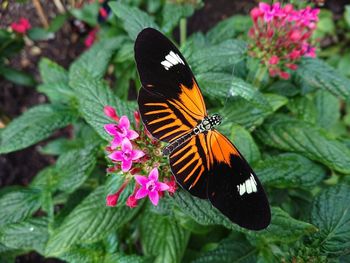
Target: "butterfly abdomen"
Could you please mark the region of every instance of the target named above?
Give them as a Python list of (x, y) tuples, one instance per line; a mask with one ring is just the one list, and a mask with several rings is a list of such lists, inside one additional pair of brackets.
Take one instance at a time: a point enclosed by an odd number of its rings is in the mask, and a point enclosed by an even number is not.
[(220, 124), (222, 119), (220, 118), (222, 117), (217, 114), (215, 114), (211, 116), (206, 116), (191, 132), (180, 137), (165, 147), (163, 149), (163, 155), (167, 156), (171, 154), (176, 148), (180, 146), (189, 139), (193, 136), (203, 132), (208, 131), (212, 129), (216, 126)]
[(177, 139), (176, 140), (165, 147), (164, 147), (162, 152), (164, 156), (170, 155), (176, 148), (180, 146), (194, 135), (193, 131), (189, 133), (184, 135)]

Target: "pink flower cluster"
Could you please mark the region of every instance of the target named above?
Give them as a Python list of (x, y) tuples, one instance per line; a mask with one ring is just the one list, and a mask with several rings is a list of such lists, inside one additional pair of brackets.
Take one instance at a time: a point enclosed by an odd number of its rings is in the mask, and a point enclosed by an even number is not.
[[(108, 158), (113, 162), (113, 166), (106, 169), (109, 174), (120, 170), (126, 174), (125, 181), (116, 193), (107, 196), (106, 201), (107, 206), (115, 206), (117, 203), (120, 195), (124, 190), (132, 178), (134, 178), (136, 182), (133, 193), (127, 198), (126, 205), (132, 208), (137, 206), (137, 200), (141, 199), (148, 196), (152, 204), (156, 206), (159, 202), (159, 198), (163, 196), (163, 192), (167, 191), (172, 195), (176, 190), (176, 186), (175, 179), (167, 180), (164, 183), (159, 181), (159, 173), (157, 168), (153, 168), (150, 172), (148, 177), (137, 174), (150, 166), (145, 163), (150, 160), (150, 156), (138, 148), (145, 147), (149, 144), (147, 140), (151, 141), (151, 148), (154, 148), (155, 141), (147, 136), (149, 136), (145, 129), (142, 133), (140, 126), (140, 116), (137, 110), (134, 114), (135, 122), (135, 126), (140, 132), (131, 129), (130, 121), (126, 115), (119, 118), (114, 108), (107, 106), (104, 109), (105, 115), (114, 120), (115, 123), (106, 124), (104, 128), (107, 133), (113, 137), (110, 144), (106, 149), (108, 153)], [(146, 134), (147, 135), (141, 138), (139, 133)]]
[(255, 42), (250, 45), (250, 55), (258, 58), (268, 67), (270, 76), (279, 76), (287, 80), (290, 76), (287, 69), (297, 70), (296, 62), (303, 56), (316, 57), (315, 49), (311, 44), (311, 38), (312, 34), (316, 28), (316, 24), (318, 20), (319, 9), (313, 9), (309, 7), (299, 10), (295, 10), (291, 4), (287, 4), (283, 7), (278, 2), (271, 5), (264, 3), (260, 3), (259, 6), (251, 10), (251, 17), (253, 21), (253, 26), (249, 31), (249, 37)]
[(17, 22), (13, 22), (10, 26), (13, 31), (18, 33), (21, 34), (26, 34), (26, 33), (30, 28), (31, 30), (31, 25), (28, 19), (24, 18), (19, 18), (21, 19)]

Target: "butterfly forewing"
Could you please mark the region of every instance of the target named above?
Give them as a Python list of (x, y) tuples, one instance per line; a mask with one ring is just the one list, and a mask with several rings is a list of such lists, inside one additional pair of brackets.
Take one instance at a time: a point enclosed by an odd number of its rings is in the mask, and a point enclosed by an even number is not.
[(153, 29), (149, 28), (144, 30), (138, 35), (135, 45), (135, 58), (142, 85), (139, 95), (138, 100), (139, 107), (142, 119), (145, 125), (154, 137), (164, 141), (171, 141), (189, 132), (203, 119), (206, 114), (206, 110), (204, 102), (196, 81), (187, 63), (177, 48), (164, 35)]
[[(232, 221), (243, 227), (254, 230), (262, 229), (267, 227), (271, 219), (269, 203), (260, 182), (251, 168), (236, 148), (224, 135), (214, 130), (209, 130), (191, 137), (180, 146), (172, 151), (169, 156), (170, 167), (178, 183), (192, 194), (200, 198), (209, 199), (212, 204)], [(142, 85), (138, 98), (139, 108), (144, 125), (154, 137), (167, 142), (171, 142), (180, 137), (189, 133), (207, 116), (206, 109), (201, 92), (189, 66), (183, 56), (171, 41), (155, 29), (147, 28), (138, 35), (135, 45), (135, 58)]]

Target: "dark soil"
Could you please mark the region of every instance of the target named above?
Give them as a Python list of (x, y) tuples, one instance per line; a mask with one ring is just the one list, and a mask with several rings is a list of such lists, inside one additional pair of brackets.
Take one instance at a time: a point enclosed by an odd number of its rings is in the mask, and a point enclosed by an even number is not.
[[(46, 41), (35, 42), (33, 46), (28, 46), (19, 54), (11, 59), (10, 65), (34, 75), (37, 81), (41, 81), (38, 72), (38, 63), (41, 57), (47, 57), (67, 68), (72, 61), (81, 53), (84, 51), (83, 38), (78, 36), (76, 32), (72, 28), (71, 24), (67, 22), (52, 40)], [(17, 184), (18, 185), (28, 185), (37, 172), (46, 166), (54, 162), (54, 158), (43, 155), (38, 152), (38, 144), (26, 149), (12, 153), (0, 156), (0, 187)], [(188, 20), (188, 29), (189, 33), (200, 31), (206, 32), (218, 22), (235, 14), (248, 14), (250, 9), (255, 6), (257, 1), (251, 0), (247, 1), (237, 0), (206, 0), (203, 8), (196, 11), (194, 15)], [(0, 78), (0, 120), (10, 120), (20, 115), (30, 107), (47, 102), (47, 98), (32, 88), (16, 85)], [(12, 22), (17, 20), (22, 17), (28, 18), (33, 26), (42, 26), (35, 9), (30, 0), (20, 4), (13, 0), (10, 0), (8, 6), (5, 10), (0, 6), (0, 28), (8, 27)], [(17, 258), (15, 262), (62, 262), (62, 261), (51, 259), (44, 259), (39, 255), (35, 253), (31, 253)], [(42, 5), (49, 20), (59, 13), (52, 1), (46, 1), (42, 0)], [(336, 14), (343, 13), (344, 3), (349, 1), (327, 1), (326, 5)], [(63, 130), (57, 132), (54, 137), (65, 136), (68, 134)], [(4, 2), (4, 0), (0, 0), (0, 4)], [(60, 2), (64, 3), (67, 2), (63, 0)]]

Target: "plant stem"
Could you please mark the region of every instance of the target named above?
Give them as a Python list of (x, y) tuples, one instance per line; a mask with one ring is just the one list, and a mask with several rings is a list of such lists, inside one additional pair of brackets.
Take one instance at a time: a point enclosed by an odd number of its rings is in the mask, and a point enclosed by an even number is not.
[(181, 18), (180, 21), (180, 46), (181, 46), (185, 43), (187, 34), (187, 19), (185, 18)]
[(257, 70), (253, 80), (252, 82), (253, 86), (256, 86), (254, 87), (260, 88), (261, 84), (267, 70), (266, 66), (261, 64), (260, 64)]

